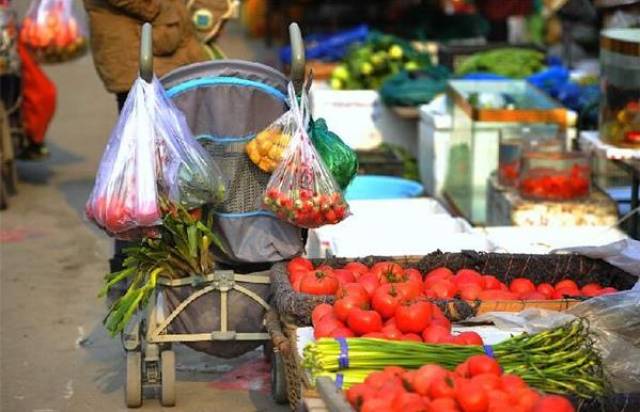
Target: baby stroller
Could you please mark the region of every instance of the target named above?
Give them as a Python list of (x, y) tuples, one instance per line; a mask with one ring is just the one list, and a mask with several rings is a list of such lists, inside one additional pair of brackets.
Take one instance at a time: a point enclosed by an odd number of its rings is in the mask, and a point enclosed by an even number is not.
[[(267, 66), (245, 61), (210, 61), (180, 68), (166, 75), (161, 81), (173, 101), (184, 114), (191, 130), (220, 166), (228, 182), (226, 200), (216, 211), (216, 229), (221, 238), (225, 249), (214, 251), (224, 270), (217, 270), (206, 277), (195, 277), (172, 280), (160, 279), (145, 316), (139, 315), (122, 336), (126, 355), (125, 401), (128, 407), (139, 407), (142, 403), (142, 387), (160, 387), (160, 403), (164, 406), (175, 406), (175, 355), (171, 348), (173, 343), (182, 343), (198, 351), (221, 357), (234, 357), (264, 345), (272, 361), (272, 394), (277, 402), (285, 403), (287, 398), (283, 362), (270, 348), (270, 337), (265, 328), (266, 317), (274, 315), (269, 306), (270, 291), (269, 268), (272, 263), (288, 259), (302, 252), (304, 246), (300, 230), (259, 209), (259, 201), (270, 177), (249, 161), (244, 146), (249, 140), (287, 110), (286, 100), (288, 80), (283, 74)], [(290, 33), (295, 58), (291, 73), (298, 91), (304, 76), (304, 53), (302, 40), (298, 26), (292, 23)], [(141, 77), (149, 81), (152, 77), (150, 25), (144, 24), (141, 40)]]

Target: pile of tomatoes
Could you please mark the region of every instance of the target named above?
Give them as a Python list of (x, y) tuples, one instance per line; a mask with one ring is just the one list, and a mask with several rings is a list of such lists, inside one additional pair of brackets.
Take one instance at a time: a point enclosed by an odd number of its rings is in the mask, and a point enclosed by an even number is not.
[(590, 177), (588, 168), (575, 164), (568, 173), (542, 169), (529, 171), (519, 182), (519, 188), (520, 194), (524, 197), (539, 200), (552, 200), (563, 201), (577, 199), (588, 196), (590, 192)]
[(314, 228), (329, 224), (335, 224), (341, 221), (347, 216), (348, 208), (341, 192), (325, 193), (316, 193), (312, 190), (308, 189), (297, 189), (286, 191), (281, 191), (275, 188), (268, 188), (263, 199), (264, 206), (275, 214), (281, 219), (289, 222), (296, 226), (307, 228)]
[(371, 373), (364, 382), (351, 387), (346, 393), (348, 401), (359, 412), (512, 412), (575, 412), (574, 408), (566, 398), (555, 395), (543, 395), (528, 386), (520, 377), (510, 374), (503, 374), (499, 364), (492, 358), (485, 355), (474, 355), (451, 372), (435, 364), (426, 364), (419, 369), (408, 371), (398, 366), (390, 366), (381, 371)]

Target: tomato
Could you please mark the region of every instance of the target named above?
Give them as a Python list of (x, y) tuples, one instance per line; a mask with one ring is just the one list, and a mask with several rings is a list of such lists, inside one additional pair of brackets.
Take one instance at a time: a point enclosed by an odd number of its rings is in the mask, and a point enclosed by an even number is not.
[(482, 277), (484, 289), (489, 290), (495, 290), (500, 289), (501, 282), (495, 277), (490, 275), (484, 275)]
[(442, 299), (452, 299), (456, 294), (458, 290), (456, 286), (452, 281), (448, 280), (442, 280), (433, 284), (430, 289), (435, 295), (435, 297)]
[(432, 304), (424, 301), (412, 301), (408, 302), (405, 302), (397, 307), (395, 314), (397, 328), (404, 333), (413, 333), (420, 334), (430, 323), (432, 315)]
[(460, 411), (455, 400), (451, 398), (440, 398), (432, 401), (429, 406), (429, 410), (435, 412), (453, 412)]
[(313, 270), (313, 264), (307, 259), (303, 257), (297, 256), (299, 257), (295, 257), (290, 261), (289, 261), (287, 265), (287, 269), (290, 274), (300, 271), (304, 271), (305, 272)]
[(561, 396), (555, 395), (546, 395), (541, 398), (536, 404), (532, 412), (574, 412), (575, 410), (569, 401), (565, 398)]
[(426, 406), (423, 401), (422, 397), (416, 393), (405, 392), (396, 397), (393, 402), (393, 406), (394, 410), (403, 412), (412, 411), (416, 412), (419, 411), (427, 411)]
[(427, 343), (434, 343), (432, 344), (442, 343), (449, 337), (450, 333), (450, 329), (446, 328), (442, 326), (432, 324), (423, 331), (422, 336), (424, 342)]
[(380, 332), (382, 328), (382, 319), (376, 311), (372, 310), (364, 310), (356, 308), (350, 311), (347, 321), (347, 324), (356, 335), (364, 335), (373, 332)]
[(330, 337), (337, 338), (343, 338), (352, 337), (356, 336), (354, 334), (349, 328), (345, 327), (339, 327), (337, 328), (332, 330), (329, 334)]
[(336, 318), (342, 322), (346, 322), (351, 311), (357, 308), (362, 308), (362, 302), (355, 298), (350, 297), (346, 297), (341, 299), (336, 300), (333, 306), (333, 312)]
[(361, 275), (357, 282), (360, 283), (368, 294), (372, 296), (377, 288), (379, 287), (379, 282), (378, 278), (375, 274), (371, 273), (368, 273)]
[(598, 296), (609, 295), (607, 294), (616, 293), (619, 291), (615, 288), (611, 287), (607, 287), (602, 289), (598, 292)]
[(467, 300), (469, 301), (473, 301), (477, 300), (480, 294), (483, 290), (479, 284), (473, 283), (463, 284), (458, 286), (459, 289), (458, 293), (461, 299)]
[(468, 362), (465, 361), (457, 366), (454, 370), (454, 373), (458, 376), (464, 378), (469, 378)]
[(397, 366), (388, 366), (383, 369), (383, 373), (384, 373), (391, 376), (395, 376), (401, 378), (406, 371), (404, 368)]
[(320, 320), (317, 325), (314, 325), (314, 337), (317, 339), (330, 336), (331, 332), (338, 328), (344, 327), (344, 324), (338, 320), (332, 317), (326, 316)]
[(536, 290), (535, 286), (531, 280), (524, 278), (515, 278), (510, 284), (510, 291), (516, 294), (520, 295), (532, 292)]
[(339, 299), (346, 297), (354, 298), (358, 300), (364, 304), (369, 302), (369, 296), (362, 284), (358, 283), (347, 283), (340, 286), (339, 287), (336, 293), (336, 298)]
[(500, 390), (502, 382), (500, 377), (496, 375), (486, 373), (488, 374), (479, 374), (475, 376), (471, 379), (471, 383), (487, 392), (494, 390)]
[(478, 333), (471, 331), (465, 331), (456, 336), (461, 340), (464, 345), (483, 345), (484, 343), (481, 337)]
[(387, 339), (383, 332), (372, 332), (363, 335), (360, 337), (368, 338), (383, 339)]
[(293, 289), (296, 291), (300, 292), (300, 286), (302, 279), (305, 275), (309, 273), (309, 271), (305, 270), (297, 270), (299, 271), (291, 272), (289, 274), (289, 279)]
[(448, 280), (454, 276), (453, 272), (449, 269), (445, 267), (440, 267), (433, 270), (426, 274), (424, 282), (424, 289), (428, 291), (432, 285), (441, 280)]
[(376, 389), (380, 389), (389, 379), (388, 375), (381, 371), (376, 371), (371, 373), (370, 373), (364, 381), (364, 383)]
[(388, 411), (392, 410), (391, 400), (387, 399), (371, 398), (364, 401), (360, 410), (360, 412), (375, 412)]
[(560, 287), (562, 288), (557, 288), (554, 292), (551, 297), (553, 299), (561, 299), (574, 297), (582, 295), (578, 289), (571, 288), (569, 287)]
[(407, 341), (423, 342), (422, 338), (417, 334), (411, 333), (407, 333), (409, 334), (403, 334), (400, 338), (400, 340)]
[(399, 265), (395, 263), (387, 262), (379, 262), (372, 267), (371, 272), (377, 275), (379, 280), (381, 284), (390, 283), (397, 283), (406, 281), (407, 279), (405, 276), (404, 269)]
[(404, 270), (405, 278), (409, 281), (415, 281), (421, 283), (422, 283), (422, 276), (421, 272), (417, 269), (413, 268), (409, 268)]
[(410, 279), (405, 282), (401, 283), (394, 283), (398, 291), (403, 295), (405, 299), (410, 300), (416, 299), (421, 295), (422, 291), (422, 283)]
[(483, 286), (483, 282), (482, 275), (476, 271), (471, 269), (462, 269), (457, 272), (453, 278), (454, 283), (459, 287), (462, 285), (471, 284), (478, 285), (481, 289)]
[(595, 283), (589, 283), (581, 288), (581, 291), (584, 296), (593, 297), (593, 296), (597, 296), (600, 291), (602, 288), (599, 284)]
[[(512, 403), (509, 395), (504, 391), (497, 388), (495, 389), (487, 389), (487, 393), (490, 405), (506, 403), (508, 404)], [(480, 385), (487, 384), (481, 381)], [(484, 375), (477, 375), (480, 376), (486, 376)], [(490, 376), (496, 376), (494, 375), (487, 375)]]
[(495, 359), (485, 355), (475, 355), (470, 357), (467, 361), (469, 364), (469, 372), (471, 377), (481, 374), (486, 373), (494, 374), (498, 376), (502, 375), (502, 371), (499, 364)]
[(367, 399), (373, 397), (375, 393), (375, 389), (364, 383), (360, 383), (353, 386), (347, 390), (346, 395), (348, 402), (356, 408), (360, 405)]
[(557, 290), (563, 288), (579, 289), (577, 285), (574, 281), (569, 279), (565, 279), (560, 281), (556, 283), (555, 288)]
[(447, 397), (452, 398), (455, 396), (457, 383), (455, 379), (454, 380), (454, 375), (449, 372), (443, 376), (440, 376), (436, 378), (431, 382), (429, 390), (429, 395), (434, 399)]
[(512, 393), (517, 391), (519, 389), (527, 386), (524, 380), (520, 377), (516, 375), (510, 374), (503, 374), (500, 378), (502, 390), (508, 393)]
[(333, 273), (327, 270), (316, 270), (307, 273), (302, 279), (300, 283), (300, 291), (304, 293), (319, 295), (333, 295), (337, 291), (339, 284)]
[(486, 290), (481, 292), (479, 296), (480, 300), (485, 301), (508, 300), (517, 300), (518, 296), (510, 292), (501, 290)]
[(429, 395), (432, 382), (448, 375), (448, 371), (439, 365), (431, 364), (427, 364), (418, 369), (413, 376), (411, 384), (415, 391), (416, 392), (421, 395)]
[(534, 292), (530, 292), (520, 295), (521, 300), (546, 300), (549, 298), (544, 294), (543, 293), (536, 291), (532, 291)]
[(356, 281), (355, 277), (351, 271), (343, 269), (334, 269), (333, 272), (335, 276), (341, 284), (343, 284), (352, 283)]
[(333, 306), (329, 304), (325, 303), (324, 303), (317, 305), (313, 310), (311, 316), (312, 321), (312, 325), (316, 325), (325, 315), (328, 315), (333, 313)]
[(542, 283), (537, 286), (537, 291), (544, 294), (547, 298), (551, 297), (551, 296), (555, 290), (553, 286), (551, 284), (547, 283)]
[(489, 404), (489, 400), (485, 390), (481, 387), (469, 382), (459, 382), (455, 391), (455, 397), (458, 403), (464, 412), (485, 412), (487, 409)]
[(385, 320), (393, 317), (399, 304), (404, 300), (404, 296), (399, 292), (394, 284), (388, 284), (382, 285), (374, 292), (371, 301), (372, 308), (376, 310)]
[(400, 340), (402, 336), (402, 332), (398, 330), (396, 326), (394, 325), (384, 325), (381, 330), (387, 339), (394, 340)]
[(522, 388), (518, 391), (515, 394), (512, 398), (512, 400), (519, 404), (523, 408), (528, 411), (532, 410), (541, 397), (539, 394), (530, 388), (526, 387), (527, 388)]
[(353, 273), (356, 278), (358, 278), (362, 275), (368, 272), (369, 272), (369, 268), (365, 265), (363, 263), (357, 262), (350, 262), (344, 266), (344, 269), (349, 270)]

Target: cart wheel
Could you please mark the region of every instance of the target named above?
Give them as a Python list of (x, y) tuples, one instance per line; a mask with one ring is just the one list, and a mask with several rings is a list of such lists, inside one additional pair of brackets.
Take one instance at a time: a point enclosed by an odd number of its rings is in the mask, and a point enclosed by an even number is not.
[(272, 352), (271, 373), (271, 395), (275, 402), (279, 404), (285, 404), (288, 402), (287, 385), (283, 356), (277, 351)]
[(175, 406), (176, 401), (175, 380), (175, 353), (170, 350), (161, 351), (161, 394), (160, 401), (162, 406), (170, 407)]
[(126, 372), (125, 395), (125, 399), (127, 407), (132, 408), (139, 408), (142, 404), (142, 370), (141, 351), (128, 351), (126, 354)]

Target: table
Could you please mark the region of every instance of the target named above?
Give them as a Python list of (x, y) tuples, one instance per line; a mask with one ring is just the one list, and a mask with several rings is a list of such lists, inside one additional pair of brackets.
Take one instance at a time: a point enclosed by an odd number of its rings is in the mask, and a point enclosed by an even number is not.
[(624, 170), (630, 174), (632, 180), (631, 185), (631, 205), (630, 210), (635, 212), (630, 217), (630, 227), (629, 236), (635, 239), (640, 239), (640, 210), (635, 210), (639, 208), (640, 200), (640, 160), (636, 159), (616, 159), (612, 161)]

